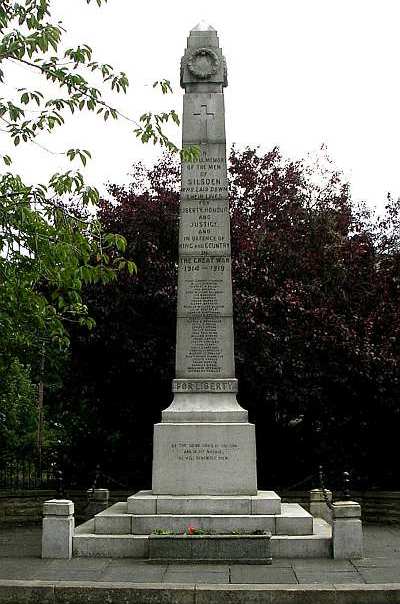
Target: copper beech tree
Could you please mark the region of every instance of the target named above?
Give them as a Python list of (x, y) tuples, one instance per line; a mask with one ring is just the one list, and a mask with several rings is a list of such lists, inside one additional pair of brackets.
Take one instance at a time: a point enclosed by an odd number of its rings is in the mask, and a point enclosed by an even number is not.
[[(253, 149), (230, 152), (230, 181), (236, 360), (241, 405), (249, 409), (251, 421), (255, 421), (258, 438), (259, 483), (261, 487), (287, 486), (315, 472), (321, 462), (337, 477), (345, 469), (351, 469), (360, 486), (394, 486), (397, 469), (395, 462), (400, 416), (400, 291), (399, 200), (388, 198), (385, 218), (378, 219), (352, 201), (348, 186), (328, 162), (324, 150), (316, 162), (287, 161), (276, 148), (263, 156)], [(64, 445), (70, 459), (77, 463), (77, 442), (85, 446), (85, 467), (99, 463), (108, 465), (110, 472), (122, 467), (125, 481), (141, 483), (150, 476), (152, 426), (169, 400), (174, 361), (178, 234), (179, 172), (176, 162), (167, 156), (149, 171), (137, 164), (133, 169), (131, 184), (126, 188), (110, 185), (111, 200), (101, 202), (100, 221), (106, 230), (121, 233), (127, 241), (126, 257), (136, 259), (138, 275), (121, 274), (116, 282), (106, 285), (96, 284), (85, 288), (84, 300), (92, 309), (97, 327), (89, 334), (78, 329), (73, 334), (68, 378), (54, 410), (65, 429)]]

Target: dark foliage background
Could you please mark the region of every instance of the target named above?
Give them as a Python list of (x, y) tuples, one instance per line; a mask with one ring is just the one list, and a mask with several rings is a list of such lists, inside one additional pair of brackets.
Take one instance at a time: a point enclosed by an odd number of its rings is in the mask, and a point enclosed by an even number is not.
[[(286, 161), (277, 148), (262, 156), (255, 149), (232, 150), (230, 157), (232, 248), (236, 362), (241, 404), (249, 410), (250, 421), (257, 423), (259, 487), (286, 487), (313, 473), (321, 462), (333, 475), (351, 469), (357, 487), (399, 488), (397, 439), (400, 431), (400, 201), (389, 198), (385, 218), (375, 218), (352, 202), (348, 186), (331, 166), (323, 150), (315, 162)], [(178, 233), (179, 168), (174, 160), (166, 156), (150, 171), (136, 164), (129, 189), (110, 185), (110, 200), (102, 200), (100, 218), (107, 231), (121, 233), (128, 241), (126, 257), (138, 263), (137, 277), (122, 273), (117, 283), (87, 286), (84, 299), (97, 323), (93, 332), (73, 329), (71, 351), (62, 391), (52, 401), (47, 415), (63, 427), (62, 454), (71, 479), (84, 481), (96, 464), (120, 483), (139, 488), (150, 488), (153, 423), (160, 420), (161, 410), (170, 404), (174, 362)]]

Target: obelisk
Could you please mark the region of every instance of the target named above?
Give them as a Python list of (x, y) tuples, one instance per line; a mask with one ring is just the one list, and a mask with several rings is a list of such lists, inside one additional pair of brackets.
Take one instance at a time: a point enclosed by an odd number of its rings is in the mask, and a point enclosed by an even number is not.
[(236, 401), (237, 383), (235, 376), (232, 295), (230, 228), (226, 155), (225, 117), (223, 87), (227, 86), (226, 64), (220, 48), (217, 33), (211, 26), (201, 23), (191, 31), (181, 65), (181, 85), (185, 91), (183, 99), (183, 146), (199, 145), (201, 158), (193, 162), (182, 162), (180, 213), (176, 361), (176, 377), (173, 381), (174, 402), (162, 412), (162, 422), (154, 426), (153, 494), (190, 495), (232, 495), (257, 494), (255, 438), (254, 425), (248, 423), (247, 413)]

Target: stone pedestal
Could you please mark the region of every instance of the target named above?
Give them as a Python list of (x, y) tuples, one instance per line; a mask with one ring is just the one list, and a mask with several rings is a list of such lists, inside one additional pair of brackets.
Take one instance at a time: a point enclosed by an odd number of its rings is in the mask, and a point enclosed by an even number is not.
[(153, 494), (180, 495), (253, 495), (257, 493), (256, 460), (254, 425), (247, 423), (161, 423), (154, 426), (153, 481), (152, 488)]
[(361, 507), (358, 503), (349, 501), (343, 502), (335, 502), (333, 505), (333, 525), (332, 529), (333, 547), (333, 557), (336, 559), (359, 559), (363, 557), (363, 538), (361, 516)]
[(68, 500), (54, 500), (45, 501), (43, 508), (42, 552), (42, 558), (69, 559), (72, 557), (72, 542), (74, 530), (74, 505), (72, 501)]

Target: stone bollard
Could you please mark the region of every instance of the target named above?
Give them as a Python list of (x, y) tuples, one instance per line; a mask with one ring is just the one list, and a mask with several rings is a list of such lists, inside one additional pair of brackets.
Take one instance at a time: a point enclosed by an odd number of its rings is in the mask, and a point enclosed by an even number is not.
[(109, 499), (109, 490), (104, 488), (96, 488), (94, 489), (87, 489), (88, 505), (85, 514), (90, 517), (91, 517), (103, 511), (108, 507)]
[(65, 559), (71, 559), (72, 555), (72, 541), (74, 530), (74, 504), (72, 501), (63, 499), (53, 499), (45, 502), (43, 506), (42, 554), (42, 558)]
[(333, 555), (333, 559), (359, 559), (363, 557), (363, 539), (361, 515), (361, 507), (358, 503), (350, 501), (343, 501), (333, 503), (333, 525), (332, 529)]
[(327, 503), (326, 500), (327, 499), (329, 503), (332, 503), (332, 492), (326, 488), (324, 491), (321, 489), (312, 489), (310, 492), (310, 513), (313, 517), (317, 518), (321, 518), (330, 524), (332, 524), (332, 512)]

